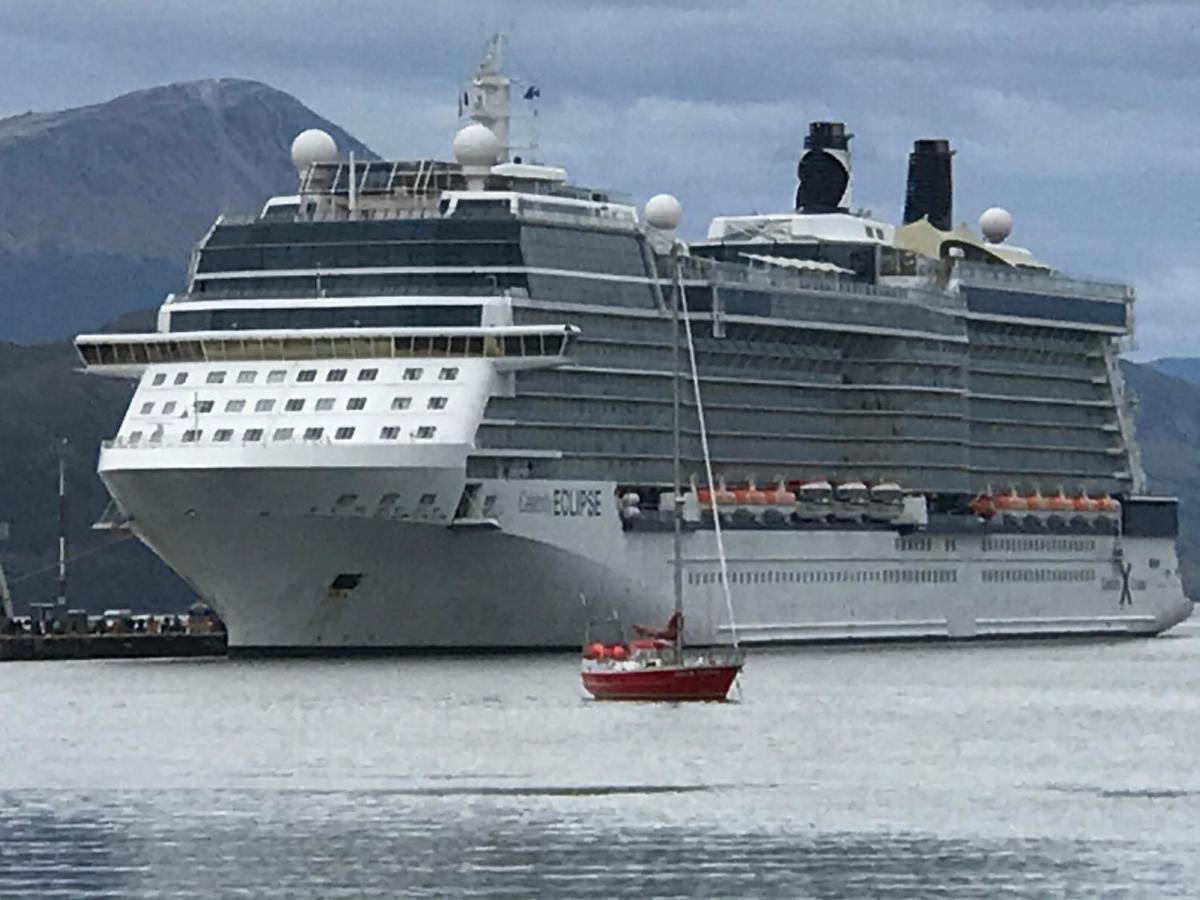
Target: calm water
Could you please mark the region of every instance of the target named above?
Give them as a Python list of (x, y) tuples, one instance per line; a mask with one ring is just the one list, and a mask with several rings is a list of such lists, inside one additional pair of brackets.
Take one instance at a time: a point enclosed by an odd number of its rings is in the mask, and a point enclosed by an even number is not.
[(0, 667), (0, 897), (381, 897), (385, 896), (900, 897), (1200, 897), (1200, 630), (1190, 626), (1165, 639), (1107, 643), (796, 650), (752, 654), (740, 704), (667, 707), (593, 704), (581, 699), (575, 658), (561, 656), (496, 659), (254, 662), (192, 661), (9, 663)]

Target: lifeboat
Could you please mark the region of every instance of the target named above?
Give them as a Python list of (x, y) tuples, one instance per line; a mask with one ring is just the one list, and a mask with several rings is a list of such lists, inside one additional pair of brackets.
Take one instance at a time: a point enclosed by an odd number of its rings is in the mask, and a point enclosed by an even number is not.
[(1048, 510), (1047, 523), (1050, 527), (1057, 529), (1066, 528), (1069, 519), (1074, 515), (1074, 503), (1072, 499), (1067, 497), (1060, 486), (1058, 493), (1046, 500)]
[(801, 483), (797, 497), (797, 509), (796, 513), (799, 518), (810, 521), (822, 521), (828, 518), (832, 512), (833, 488), (830, 482), (822, 480)]
[(835, 518), (845, 521), (861, 521), (870, 501), (869, 489), (865, 483), (857, 481), (839, 483), (834, 490), (833, 513)]
[[(723, 477), (719, 477), (715, 494), (716, 505), (718, 512), (724, 515), (732, 513), (737, 505), (737, 499), (734, 493), (727, 488)], [(701, 487), (696, 492), (702, 514), (711, 514), (713, 505), (713, 491), (706, 487)]]
[(1099, 511), (1099, 501), (1089, 497), (1085, 489), (1079, 496), (1073, 500), (1074, 509), (1076, 513), (1083, 514), (1095, 513)]
[(1025, 497), (1026, 503), (1026, 509), (1028, 513), (1037, 517), (1041, 518), (1049, 513), (1050, 507), (1048, 499), (1044, 497), (1039, 488)]
[(990, 519), (996, 514), (997, 509), (990, 485), (986, 491), (979, 494), (968, 504), (968, 508), (972, 514), (983, 519)]
[(762, 507), (766, 505), (767, 501), (766, 494), (758, 489), (753, 478), (750, 478), (745, 489), (737, 489), (732, 491), (738, 508), (751, 508), (756, 512), (760, 512)]
[(1013, 515), (1024, 515), (1028, 508), (1027, 499), (1018, 493), (1013, 487), (1008, 493), (996, 495), (992, 498), (994, 507), (999, 513)]
[(1075, 509), (1074, 501), (1066, 495), (1061, 486), (1056, 495), (1048, 499), (1048, 507), (1051, 512), (1060, 515), (1066, 515), (1072, 513)]
[(732, 491), (735, 501), (733, 513), (735, 518), (745, 521), (757, 521), (761, 519), (766, 509), (766, 496), (764, 492), (758, 489), (753, 478), (750, 478), (744, 488), (737, 488)]
[(1098, 510), (1095, 517), (1094, 526), (1096, 530), (1105, 533), (1119, 533), (1121, 506), (1120, 502), (1106, 494), (1095, 500)]
[(902, 513), (904, 505), (904, 491), (898, 484), (890, 482), (882, 482), (874, 485), (869, 489), (869, 500), (865, 513), (866, 517), (874, 521), (885, 522), (894, 521)]
[(764, 519), (776, 523), (784, 521), (795, 511), (797, 503), (797, 495), (789, 489), (781, 478), (776, 480), (775, 486), (765, 492), (766, 509), (764, 513)]

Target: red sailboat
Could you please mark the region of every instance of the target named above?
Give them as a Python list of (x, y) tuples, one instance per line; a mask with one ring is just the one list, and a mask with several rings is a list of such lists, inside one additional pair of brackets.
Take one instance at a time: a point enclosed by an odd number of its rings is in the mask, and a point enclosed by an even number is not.
[(676, 612), (663, 629), (634, 626), (640, 637), (623, 644), (606, 645), (599, 642), (590, 642), (585, 646), (582, 678), (585, 689), (597, 700), (690, 701), (724, 701), (743, 664), (743, 655), (739, 649), (711, 649), (688, 651), (682, 647), (682, 615)]
[[(681, 490), (679, 325), (683, 306), (694, 398), (709, 487), (708, 498), (713, 514), (714, 529), (731, 623), (732, 612), (716, 496), (696, 366), (694, 345), (687, 313), (677, 242), (673, 242), (671, 253), (675, 301), (672, 305), (673, 451), (674, 612), (664, 629), (634, 625), (639, 637), (628, 642), (611, 645), (591, 641), (585, 642), (581, 676), (584, 688), (597, 700), (658, 701), (724, 701), (744, 663), (744, 656), (735, 639), (733, 648), (685, 649), (683, 639), (682, 535), (684, 498)], [(678, 223), (679, 209), (676, 199), (661, 194), (646, 204), (646, 220), (651, 226), (668, 232)]]

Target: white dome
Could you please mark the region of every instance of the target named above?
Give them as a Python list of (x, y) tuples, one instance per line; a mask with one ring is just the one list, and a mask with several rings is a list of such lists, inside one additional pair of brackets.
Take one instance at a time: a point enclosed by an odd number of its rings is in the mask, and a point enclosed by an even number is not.
[(999, 207), (993, 207), (984, 211), (979, 220), (979, 226), (985, 238), (992, 243), (1001, 243), (1010, 235), (1013, 225), (1012, 216), (1007, 210)]
[(338, 150), (335, 140), (326, 132), (319, 129), (307, 129), (296, 136), (291, 145), (291, 159), (298, 172), (304, 174), (313, 163), (326, 162), (332, 162), (338, 160)]
[(495, 164), (503, 149), (499, 139), (493, 131), (479, 123), (473, 123), (458, 131), (453, 140), (453, 152), (456, 160), (462, 167), (489, 167)]
[(644, 219), (652, 227), (659, 230), (668, 231), (674, 230), (679, 224), (681, 217), (681, 207), (679, 201), (671, 194), (659, 194), (650, 198), (646, 203), (644, 209)]

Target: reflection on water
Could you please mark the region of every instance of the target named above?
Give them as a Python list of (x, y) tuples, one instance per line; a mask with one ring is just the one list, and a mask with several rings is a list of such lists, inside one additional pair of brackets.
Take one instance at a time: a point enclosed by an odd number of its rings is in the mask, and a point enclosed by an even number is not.
[(573, 658), (255, 663), (114, 663), (8, 664), (0, 669), (9, 703), (0, 715), (0, 898), (531, 896), (614, 897), (894, 897), (1197, 896), (1200, 876), (1200, 641), (1190, 638), (1105, 644), (766, 652), (751, 656), (744, 703), (734, 706), (603, 705), (582, 700)]
[(581, 809), (498, 805), (484, 801), (444, 802), (393, 794), (238, 791), (96, 794), (9, 792), (0, 797), (0, 816), (5, 842), (0, 873), (2, 897), (211, 897), (215, 894), (263, 897), (445, 896), (844, 897), (979, 897), (1110, 896), (1134, 889), (1143, 896), (1193, 896), (1200, 867), (1195, 853), (1142, 841), (976, 840), (920, 834), (742, 831), (657, 825), (648, 806), (645, 824), (619, 817), (610, 823)]

